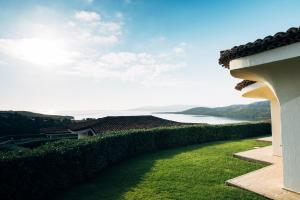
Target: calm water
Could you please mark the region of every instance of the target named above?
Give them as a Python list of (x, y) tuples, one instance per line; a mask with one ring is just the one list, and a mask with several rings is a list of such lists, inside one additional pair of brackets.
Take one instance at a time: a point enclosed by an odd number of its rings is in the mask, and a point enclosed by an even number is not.
[(180, 122), (195, 123), (199, 123), (218, 124), (225, 124), (234, 123), (247, 122), (244, 120), (240, 120), (227, 118), (210, 116), (198, 115), (193, 115), (175, 114), (155, 114), (153, 115), (161, 118), (175, 121)]
[(75, 117), (78, 120), (86, 118), (99, 118), (109, 116), (129, 116), (148, 115), (152, 115), (161, 118), (179, 122), (192, 123), (198, 123), (219, 124), (223, 124), (234, 123), (247, 122), (244, 120), (239, 120), (227, 118), (210, 116), (196, 115), (173, 114), (157, 114), (152, 112), (146, 111), (114, 111), (101, 110), (97, 111), (86, 111), (76, 112), (74, 111), (70, 112), (56, 113), (58, 114), (71, 115)]

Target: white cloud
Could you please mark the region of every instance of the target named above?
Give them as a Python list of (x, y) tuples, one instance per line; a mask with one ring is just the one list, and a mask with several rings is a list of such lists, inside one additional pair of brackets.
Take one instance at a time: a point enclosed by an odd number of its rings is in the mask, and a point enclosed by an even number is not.
[(47, 69), (54, 70), (59, 73), (68, 75), (86, 77), (97, 80), (103, 79), (107, 79), (136, 82), (151, 86), (151, 82), (162, 81), (160, 78), (180, 68), (185, 66), (185, 62), (179, 55), (183, 54), (185, 49), (185, 44), (180, 43), (167, 51), (155, 53), (122, 51), (117, 51), (115, 45), (122, 39), (123, 33), (123, 21), (106, 20), (105, 16), (101, 17), (99, 13), (87, 11), (78, 11), (72, 16), (53, 24), (43, 23), (33, 23), (27, 26), (29, 30), (34, 31), (31, 36), (26, 36), (19, 38), (0, 38), (0, 58), (4, 56), (23, 61), (36, 66), (43, 66)]
[(72, 61), (76, 54), (70, 50), (64, 49), (62, 42), (58, 40), (54, 40), (35, 38), (25, 38), (23, 39), (0, 39), (0, 53), (2, 53), (19, 59), (37, 65), (44, 66), (63, 65), (72, 63)]
[(115, 16), (120, 19), (124, 18), (123, 17), (123, 13), (119, 11), (115, 13)]
[(187, 44), (184, 42), (179, 43), (177, 46), (176, 45), (173, 49), (174, 53), (179, 56), (185, 56), (186, 54), (186, 50)]
[(84, 21), (88, 22), (99, 21), (101, 20), (101, 16), (97, 13), (96, 12), (84, 11), (77, 11), (74, 16), (77, 20)]
[[(148, 83), (155, 80), (158, 81), (160, 76), (164, 74), (175, 70), (184, 66), (184, 63), (170, 62), (164, 58), (157, 55), (146, 53), (122, 52), (110, 52), (99, 57), (95, 57), (92, 59), (83, 59), (89, 62), (81, 62), (81, 67), (72, 68), (68, 69), (66, 73), (75, 75), (79, 75), (87, 77), (92, 77), (97, 79), (101, 79), (105, 78), (110, 79), (115, 79), (125, 81), (138, 82), (142, 83), (146, 85), (151, 85)], [(74, 71), (78, 71), (75, 74)]]
[(183, 54), (185, 52), (183, 48), (179, 47), (174, 47), (174, 49), (173, 49), (176, 54)]
[(119, 41), (119, 37), (122, 35), (122, 22), (118, 21), (113, 21), (105, 20), (101, 18), (99, 13), (86, 11), (77, 11), (74, 16), (75, 21), (71, 21), (68, 23), (70, 27), (69, 28), (73, 34), (73, 37), (77, 39), (78, 42), (82, 41), (96, 44), (101, 45), (111, 45), (116, 43)]
[(7, 65), (7, 62), (6, 62), (2, 60), (0, 60), (0, 65)]

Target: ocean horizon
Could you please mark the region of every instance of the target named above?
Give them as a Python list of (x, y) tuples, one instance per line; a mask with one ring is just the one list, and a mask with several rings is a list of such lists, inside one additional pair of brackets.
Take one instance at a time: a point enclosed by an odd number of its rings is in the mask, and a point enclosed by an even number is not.
[(132, 110), (96, 110), (92, 111), (91, 110), (87, 111), (63, 111), (55, 114), (64, 115), (68, 115), (73, 116), (76, 120), (80, 120), (88, 118), (101, 118), (109, 116), (139, 116), (150, 115), (164, 119), (185, 123), (198, 123), (219, 124), (228, 124), (245, 122), (249, 122), (249, 120), (235, 119), (223, 117), (210, 116), (204, 115), (193, 115), (181, 114), (157, 113), (160, 111), (146, 111), (138, 110), (140, 111)]

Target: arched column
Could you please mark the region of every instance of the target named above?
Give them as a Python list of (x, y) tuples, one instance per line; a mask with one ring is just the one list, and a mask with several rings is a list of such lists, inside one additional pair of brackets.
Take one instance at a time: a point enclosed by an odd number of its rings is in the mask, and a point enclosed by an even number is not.
[(281, 128), (280, 107), (280, 105), (277, 98), (272, 89), (265, 84), (260, 82), (258, 82), (249, 86), (248, 86), (241, 91), (242, 92), (242, 96), (248, 98), (252, 98), (265, 99), (270, 101), (271, 118), (272, 132), (272, 141), (273, 155), (278, 156), (282, 156), (282, 149)]
[(274, 99), (270, 101), (271, 111), (272, 131), (272, 139), (273, 155), (278, 156), (282, 156), (282, 143), (281, 126), (280, 105), (277, 99)]
[[(284, 188), (297, 192), (300, 192), (300, 140), (300, 57), (296, 57), (275, 62), (264, 63), (264, 64), (232, 70), (231, 75), (245, 79), (260, 81), (266, 84), (273, 90), (277, 97), (280, 108), (280, 115), (281, 127), (280, 127), (282, 135), (282, 143), (283, 165)], [(277, 107), (275, 103), (273, 107)]]

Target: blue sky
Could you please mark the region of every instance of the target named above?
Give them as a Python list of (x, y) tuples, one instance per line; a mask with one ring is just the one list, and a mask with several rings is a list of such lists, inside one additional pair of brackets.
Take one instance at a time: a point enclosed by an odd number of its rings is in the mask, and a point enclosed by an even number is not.
[(218, 65), (219, 51), (252, 41), (280, 31), (284, 31), (293, 26), (300, 26), (300, 1), (296, 0), (206, 0), (192, 0), (188, 1), (164, 0), (48, 0), (7, 1), (0, 0), (0, 93), (0, 109), (29, 110), (45, 112), (53, 112), (65, 110), (112, 109), (124, 109), (150, 105), (158, 106), (179, 104), (190, 105), (217, 106), (250, 102), (254, 100), (242, 98), (233, 88), (239, 80), (232, 78), (227, 70)]

